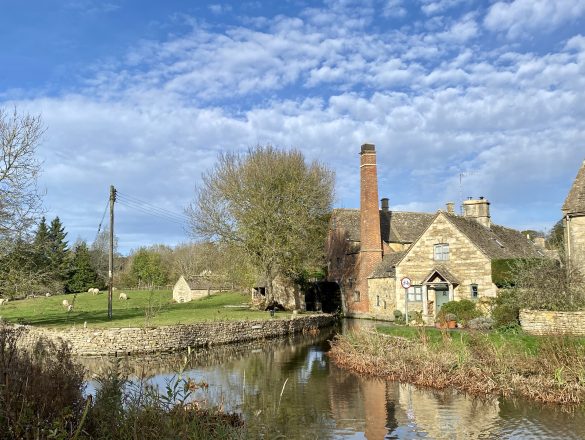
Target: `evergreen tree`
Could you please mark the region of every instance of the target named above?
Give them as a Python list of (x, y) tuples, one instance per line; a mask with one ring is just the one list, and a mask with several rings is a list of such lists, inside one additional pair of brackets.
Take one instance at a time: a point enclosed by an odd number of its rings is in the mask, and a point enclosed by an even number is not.
[(49, 266), (55, 280), (64, 283), (68, 278), (71, 266), (70, 264), (68, 244), (66, 240), (67, 234), (58, 216), (51, 222), (48, 234)]
[(50, 265), (50, 261), (49, 256), (50, 256), (49, 241), (49, 232), (45, 217), (43, 216), (39, 224), (33, 241), (34, 255), (34, 264), (36, 265), (37, 271), (44, 272), (48, 270)]
[(97, 287), (98, 282), (98, 276), (97, 272), (93, 266), (89, 248), (85, 242), (81, 241), (75, 245), (73, 252), (71, 275), (67, 283), (67, 290), (71, 292), (84, 292), (93, 287)]

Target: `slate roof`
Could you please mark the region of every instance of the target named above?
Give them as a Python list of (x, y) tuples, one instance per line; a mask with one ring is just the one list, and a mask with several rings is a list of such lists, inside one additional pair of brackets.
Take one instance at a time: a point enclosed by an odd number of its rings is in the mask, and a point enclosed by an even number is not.
[(395, 266), (400, 259), (407, 253), (405, 252), (391, 252), (385, 254), (382, 260), (376, 267), (369, 278), (380, 278), (395, 277)]
[(482, 251), (491, 259), (526, 258), (537, 258), (545, 256), (539, 250), (536, 245), (519, 231), (498, 225), (492, 224), (490, 229), (483, 226), (473, 219), (445, 213), (448, 220), (478, 247)]
[(585, 161), (583, 161), (567, 197), (563, 205), (562, 209), (564, 212), (569, 214), (574, 213), (585, 213)]
[(211, 279), (207, 277), (193, 277), (195, 278), (185, 280), (191, 290), (208, 290), (206, 289), (215, 290), (222, 290), (229, 289), (228, 284), (221, 281), (217, 279)]
[(436, 273), (446, 281), (454, 285), (459, 285), (460, 283), (458, 279), (443, 265), (437, 265), (432, 269), (426, 277), (422, 280), (421, 284), (430, 280), (432, 276)]
[[(417, 239), (433, 220), (435, 214), (411, 212), (387, 211), (389, 212), (380, 211), (380, 217), (381, 237), (384, 242), (407, 243), (412, 243)], [(350, 241), (360, 241), (360, 213), (359, 209), (334, 209), (332, 215), (332, 221), (331, 225), (332, 229), (342, 228), (346, 230)]]

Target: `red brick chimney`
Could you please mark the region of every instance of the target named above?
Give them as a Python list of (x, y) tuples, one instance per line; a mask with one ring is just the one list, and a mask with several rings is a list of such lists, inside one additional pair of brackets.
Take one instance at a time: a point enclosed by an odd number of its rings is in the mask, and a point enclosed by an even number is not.
[(378, 202), (378, 193), (375, 144), (364, 144), (361, 146), (360, 161), (360, 235), (361, 245), (360, 250), (358, 278), (356, 287), (359, 292), (359, 302), (356, 293), (352, 306), (353, 311), (365, 313), (369, 312), (369, 303), (367, 278), (371, 275), (374, 269), (382, 259), (382, 246), (380, 226), (380, 216)]

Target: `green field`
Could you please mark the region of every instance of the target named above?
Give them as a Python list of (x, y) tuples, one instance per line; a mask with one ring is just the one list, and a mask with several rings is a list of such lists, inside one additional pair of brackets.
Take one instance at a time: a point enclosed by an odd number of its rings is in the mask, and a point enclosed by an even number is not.
[[(108, 294), (92, 295), (88, 293), (80, 293), (74, 298), (73, 294), (33, 298), (15, 301), (0, 306), (0, 317), (8, 322), (50, 327), (83, 326), (86, 321), (88, 328), (121, 327), (144, 327), (191, 323), (205, 321), (246, 320), (269, 319), (269, 313), (237, 307), (250, 301), (250, 296), (239, 293), (228, 292), (181, 304), (173, 303), (171, 290), (146, 291), (118, 290), (113, 298), (113, 320), (107, 320)], [(73, 310), (69, 312), (61, 304), (65, 299), (74, 304)], [(291, 313), (281, 312), (276, 314), (276, 318), (289, 318)], [(121, 291), (127, 293), (129, 299), (125, 301), (118, 298)]]

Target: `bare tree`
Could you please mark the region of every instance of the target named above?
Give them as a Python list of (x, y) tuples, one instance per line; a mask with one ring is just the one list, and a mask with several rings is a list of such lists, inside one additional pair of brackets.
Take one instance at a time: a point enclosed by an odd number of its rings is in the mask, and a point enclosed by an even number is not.
[(3, 241), (21, 236), (27, 232), (34, 223), (41, 209), (41, 198), (37, 188), (37, 180), (40, 170), (40, 163), (36, 156), (36, 150), (44, 131), (40, 116), (33, 116), (26, 114), (19, 114), (15, 108), (11, 113), (0, 108), (0, 237)]
[(282, 151), (270, 146), (258, 146), (243, 154), (231, 153), (221, 154), (215, 167), (203, 176), (201, 186), (197, 191), (195, 200), (187, 209), (193, 234), (209, 240), (216, 240), (241, 249), (248, 257), (259, 273), (265, 278), (267, 286), (267, 302), (273, 299), (273, 281), (278, 275), (291, 279), (308, 268), (322, 263), (328, 218), (333, 199), (334, 173), (317, 162), (307, 164), (301, 152), (296, 150)]

